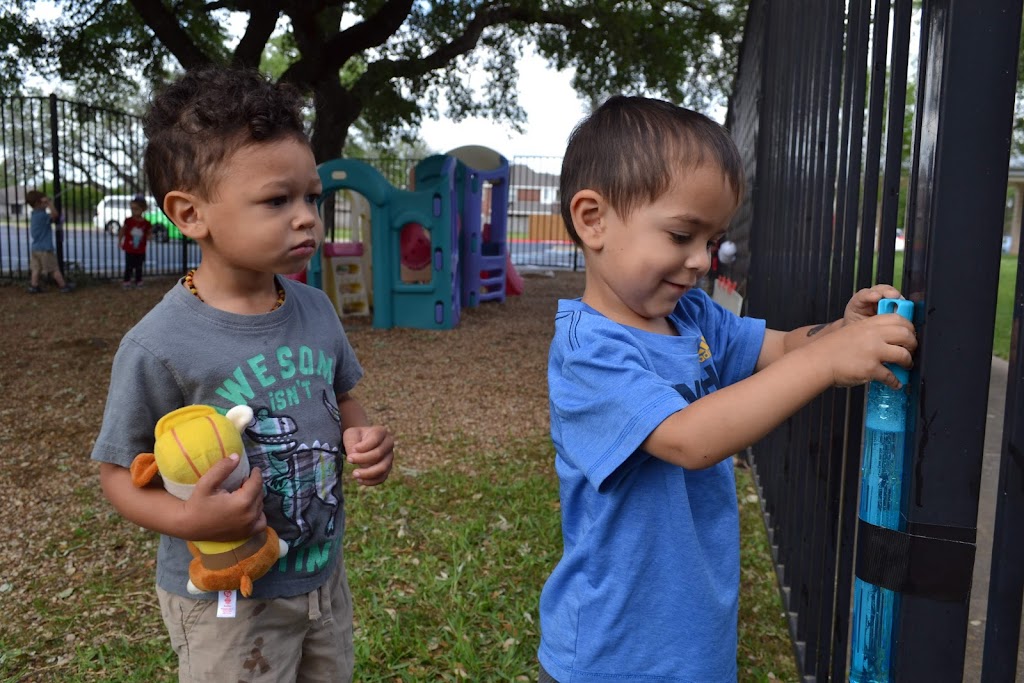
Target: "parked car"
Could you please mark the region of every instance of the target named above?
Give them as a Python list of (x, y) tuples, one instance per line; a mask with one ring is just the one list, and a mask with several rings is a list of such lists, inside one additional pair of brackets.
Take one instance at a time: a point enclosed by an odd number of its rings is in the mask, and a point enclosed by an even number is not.
[[(94, 222), (97, 229), (103, 230), (114, 236), (118, 234), (125, 219), (131, 215), (130, 203), (133, 195), (107, 195), (97, 204)], [(143, 213), (143, 217), (151, 223), (154, 229), (152, 239), (158, 242), (166, 242), (173, 238), (177, 239), (181, 238), (181, 234), (178, 230), (157, 205), (155, 198), (147, 195), (146, 199), (148, 210)]]

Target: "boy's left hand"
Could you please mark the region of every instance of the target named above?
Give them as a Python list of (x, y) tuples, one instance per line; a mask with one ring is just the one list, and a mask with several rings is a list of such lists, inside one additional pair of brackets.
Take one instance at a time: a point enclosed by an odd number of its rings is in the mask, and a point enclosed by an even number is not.
[(342, 436), (348, 462), (359, 467), (352, 473), (360, 485), (369, 486), (380, 484), (387, 479), (392, 468), (394, 441), (393, 437), (385, 427), (377, 425), (372, 426), (352, 427), (345, 429)]
[(852, 323), (862, 319), (876, 315), (878, 302), (884, 298), (890, 298), (897, 299), (902, 298), (900, 292), (892, 286), (887, 284), (880, 284), (866, 289), (861, 289), (853, 295), (846, 307), (844, 315), (844, 325)]

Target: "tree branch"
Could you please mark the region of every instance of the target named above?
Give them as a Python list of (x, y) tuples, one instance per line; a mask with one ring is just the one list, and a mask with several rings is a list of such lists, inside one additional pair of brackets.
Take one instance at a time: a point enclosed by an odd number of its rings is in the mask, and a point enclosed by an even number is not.
[(262, 53), (276, 26), (279, 15), (278, 9), (271, 9), (268, 3), (254, 3), (249, 13), (250, 17), (245, 31), (232, 56), (232, 64), (240, 66), (258, 67)]
[(360, 92), (369, 94), (377, 91), (382, 83), (395, 78), (408, 78), (418, 76), (443, 67), (457, 57), (472, 51), (476, 46), (484, 30), (490, 27), (515, 22), (564, 26), (568, 28), (579, 26), (590, 13), (574, 10), (530, 10), (517, 5), (493, 4), (482, 8), (468, 24), (462, 34), (423, 58), (400, 60), (379, 60), (370, 64), (363, 76), (356, 85)]
[(318, 44), (319, 36), (316, 30), (316, 16), (322, 8), (307, 2), (295, 2), (285, 11), (292, 22), (294, 36), (300, 47), (301, 58), (288, 67), (280, 79), (298, 85), (320, 82), (329, 74), (336, 74), (352, 56), (372, 47), (383, 44), (399, 29), (411, 10), (413, 0), (387, 0), (371, 17), (344, 30), (325, 42)]
[(365, 50), (382, 44), (399, 29), (411, 10), (413, 4), (412, 0), (387, 0), (373, 16), (352, 26), (333, 37), (325, 47), (326, 54), (331, 55), (331, 61), (334, 69), (339, 69), (352, 56)]
[(165, 47), (170, 51), (186, 70), (209, 64), (213, 62), (212, 58), (201, 50), (181, 26), (173, 12), (168, 9), (161, 0), (128, 0), (131, 4)]

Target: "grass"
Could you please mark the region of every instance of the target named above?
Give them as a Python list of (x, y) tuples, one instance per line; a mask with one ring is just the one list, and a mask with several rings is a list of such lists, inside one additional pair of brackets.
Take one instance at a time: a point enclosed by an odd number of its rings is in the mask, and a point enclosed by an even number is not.
[[(346, 484), (346, 563), (353, 593), (357, 679), (363, 683), (430, 681), (536, 681), (539, 628), (536, 615), (540, 588), (561, 553), (557, 480), (550, 465), (553, 454), (548, 436), (539, 434), (500, 446), (494, 452), (457, 451), (455, 459), (469, 466), (457, 470), (397, 471), (384, 487), (360, 488)], [(175, 663), (150, 589), (125, 594), (125, 584), (138, 584), (138, 573), (152, 572), (152, 566), (132, 560), (106, 566), (78, 588), (82, 609), (71, 615), (52, 588), (40, 585), (33, 606), (46, 633), (4, 633), (0, 638), (0, 681), (174, 681)], [(743, 543), (739, 662), (740, 682), (796, 681), (796, 671), (753, 484), (747, 471), (736, 471)], [(117, 544), (117, 555), (153, 557), (154, 536), (129, 526), (107, 511), (95, 491), (85, 488), (80, 493), (97, 496), (96, 505), (69, 525), (68, 533), (56, 534), (47, 554), (74, 556), (76, 542), (102, 538)], [(39, 667), (40, 653), (70, 638), (79, 640), (71, 655), (51, 656)]]
[[(1017, 263), (1017, 256), (1013, 255), (1003, 254), (1001, 258), (993, 342), (993, 355), (1006, 360), (1009, 356), (1011, 331), (1015, 291)], [(896, 252), (894, 263), (894, 285), (897, 289), (901, 288), (904, 259), (904, 252)], [(969, 292), (969, 285), (965, 288)]]

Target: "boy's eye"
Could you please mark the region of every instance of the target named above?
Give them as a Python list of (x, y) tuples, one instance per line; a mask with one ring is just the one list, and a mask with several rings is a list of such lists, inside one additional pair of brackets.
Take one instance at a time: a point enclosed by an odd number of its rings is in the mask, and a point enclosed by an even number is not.
[(318, 202), (321, 196), (321, 193), (313, 193), (306, 195), (306, 199), (307, 203), (314, 204)]
[(285, 196), (277, 196), (269, 199), (267, 201), (268, 204), (273, 207), (277, 207), (285, 205), (289, 199)]
[(671, 241), (676, 244), (685, 244), (690, 241), (690, 236), (686, 234), (673, 233), (669, 233)]

